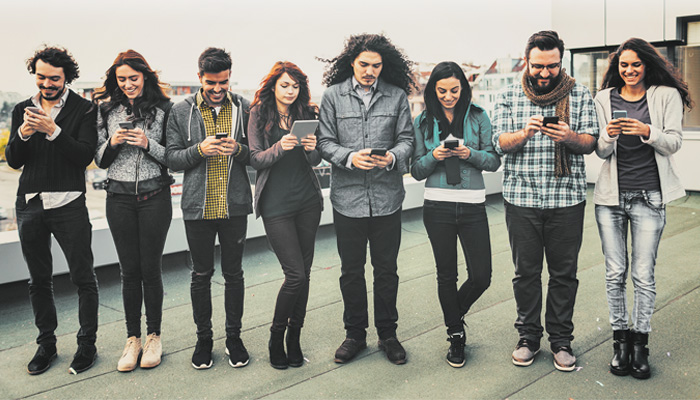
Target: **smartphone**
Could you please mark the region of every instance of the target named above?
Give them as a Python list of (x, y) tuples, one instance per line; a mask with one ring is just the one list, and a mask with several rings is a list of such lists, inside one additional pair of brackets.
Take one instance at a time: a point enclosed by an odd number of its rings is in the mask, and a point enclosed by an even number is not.
[(547, 124), (558, 124), (559, 120), (559, 117), (555, 116), (551, 116), (553, 117), (544, 117), (543, 122), (543, 126), (547, 126)]
[(40, 108), (32, 106), (29, 106), (24, 109), (31, 111), (29, 112), (31, 112), (35, 114), (41, 114), (42, 112), (42, 110)]
[(454, 149), (458, 147), (459, 145), (459, 141), (457, 140), (446, 140), (444, 143), (444, 147), (447, 149)]
[(228, 135), (228, 134), (224, 132), (218, 132), (215, 134), (215, 138), (218, 140), (224, 139), (229, 136)]
[(614, 110), (612, 114), (612, 116), (613, 120), (621, 118), (627, 118), (627, 111), (625, 110)]
[(387, 151), (387, 149), (379, 148), (375, 148), (371, 149), (370, 155), (374, 155), (385, 156)]
[(129, 130), (133, 130), (135, 128), (133, 122), (129, 121), (125, 121), (127, 122), (119, 122), (119, 124), (120, 128)]

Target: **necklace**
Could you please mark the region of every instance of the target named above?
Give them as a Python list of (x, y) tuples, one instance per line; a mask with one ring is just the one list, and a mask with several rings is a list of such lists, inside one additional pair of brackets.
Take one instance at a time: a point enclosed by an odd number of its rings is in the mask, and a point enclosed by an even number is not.
[(278, 114), (280, 118), (280, 124), (282, 128), (287, 129), (288, 129), (289, 125), (290, 118), (290, 114), (286, 114), (281, 112), (278, 110)]

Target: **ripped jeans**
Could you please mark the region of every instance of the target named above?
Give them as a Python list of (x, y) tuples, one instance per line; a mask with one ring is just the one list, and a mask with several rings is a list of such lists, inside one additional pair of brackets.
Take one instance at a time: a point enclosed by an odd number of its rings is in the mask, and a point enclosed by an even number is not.
[(191, 285), (191, 298), (198, 339), (209, 339), (213, 338), (212, 324), (211, 279), (215, 270), (214, 265), (215, 239), (218, 233), (219, 242), (221, 246), (221, 268), (225, 283), (224, 298), (224, 305), (226, 317), (226, 337), (239, 337), (241, 329), (241, 320), (243, 312), (244, 294), (244, 282), (242, 266), (242, 258), (245, 245), (247, 226), (247, 216), (236, 216), (228, 219), (204, 220), (185, 220), (185, 226), (188, 243), (192, 258), (193, 266)]
[[(634, 301), (632, 315), (633, 330), (642, 333), (651, 332), (650, 320), (654, 310), (656, 293), (654, 272), (658, 247), (665, 224), (665, 208), (660, 191), (645, 191), (620, 191), (619, 206), (595, 205), (595, 213), (606, 264), (606, 289), (610, 315), (610, 322), (613, 330), (629, 330), (629, 317), (626, 304), (626, 286), (628, 267), (631, 263), (632, 280), (634, 287)], [(631, 233), (631, 262), (627, 249), (628, 229)]]

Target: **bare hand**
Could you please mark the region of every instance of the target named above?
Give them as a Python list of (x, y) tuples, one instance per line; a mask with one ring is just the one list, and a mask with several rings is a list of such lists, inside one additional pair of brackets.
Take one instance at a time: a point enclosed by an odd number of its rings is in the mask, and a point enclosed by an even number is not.
[(575, 134), (570, 128), (569, 125), (562, 121), (560, 121), (556, 124), (549, 124), (541, 128), (541, 132), (552, 139), (555, 143), (567, 143), (571, 142)]
[(315, 150), (317, 139), (316, 141), (316, 136), (312, 134), (305, 136), (301, 141), (301, 143), (304, 147), (304, 150), (308, 152)]
[(130, 130), (126, 130), (125, 135), (125, 143), (145, 149), (148, 147), (148, 139), (144, 132), (141, 128), (135, 128)]
[(468, 147), (463, 145), (459, 145), (458, 147), (452, 150), (452, 155), (455, 156), (459, 157), (461, 159), (465, 160), (469, 158), (471, 153), (469, 148)]
[(534, 115), (529, 118), (523, 131), (528, 139), (533, 137), (537, 132), (541, 131), (542, 126), (544, 117), (541, 115)]
[(229, 137), (222, 139), (216, 139), (216, 137), (212, 135), (213, 136), (207, 136), (200, 144), (200, 149), (205, 156), (210, 157), (210, 156), (225, 155), (227, 156), (232, 154), (237, 148), (237, 144), (235, 139)]
[(45, 133), (49, 136), (53, 135), (57, 127), (52, 118), (43, 110), (38, 114), (25, 109), (24, 123), (32, 130), (35, 132), (41, 132)]
[(127, 132), (129, 131), (121, 128), (116, 130), (114, 134), (110, 138), (110, 146), (112, 147), (116, 147), (121, 144), (125, 143), (130, 136), (131, 135)]
[(387, 168), (393, 161), (393, 156), (391, 152), (387, 151), (384, 156), (378, 155), (371, 155), (375, 167), (383, 168)]
[(620, 123), (622, 134), (625, 135), (639, 136), (645, 139), (648, 139), (650, 134), (650, 127), (638, 120), (630, 118), (620, 118), (621, 124)]
[(359, 169), (365, 170), (369, 170), (374, 169), (375, 165), (374, 161), (370, 155), (371, 149), (367, 148), (361, 150), (354, 154), (352, 161), (353, 166)]
[(293, 149), (298, 144), (298, 140), (296, 136), (295, 136), (290, 133), (283, 136), (282, 137), (279, 142), (281, 146), (284, 151), (289, 151)]
[(622, 133), (621, 126), (621, 119), (615, 119), (610, 121), (606, 127), (606, 131), (609, 137), (613, 138), (618, 136)]
[(452, 150), (444, 147), (444, 144), (441, 144), (441, 145), (435, 148), (432, 153), (435, 159), (439, 161), (443, 161), (444, 159), (452, 156)]

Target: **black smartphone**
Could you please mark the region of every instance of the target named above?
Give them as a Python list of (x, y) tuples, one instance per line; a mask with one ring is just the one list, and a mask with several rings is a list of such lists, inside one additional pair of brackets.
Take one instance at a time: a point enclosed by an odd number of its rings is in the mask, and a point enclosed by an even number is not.
[(228, 135), (228, 134), (224, 132), (220, 132), (215, 134), (215, 138), (219, 140), (223, 139), (229, 136)]
[(120, 128), (129, 130), (133, 130), (134, 129), (134, 125), (133, 122), (129, 121), (125, 121), (127, 122), (119, 122), (119, 124)]
[(547, 126), (547, 124), (558, 124), (559, 120), (559, 117), (555, 116), (551, 116), (553, 117), (544, 117), (543, 122), (543, 126)]
[(374, 155), (385, 156), (387, 151), (387, 149), (379, 148), (375, 148), (371, 149), (370, 155)]
[(459, 141), (457, 140), (446, 140), (444, 143), (444, 147), (447, 149), (454, 149), (458, 147), (459, 145)]
[(627, 111), (625, 110), (614, 110), (612, 114), (613, 121), (614, 120), (621, 118), (627, 118)]

